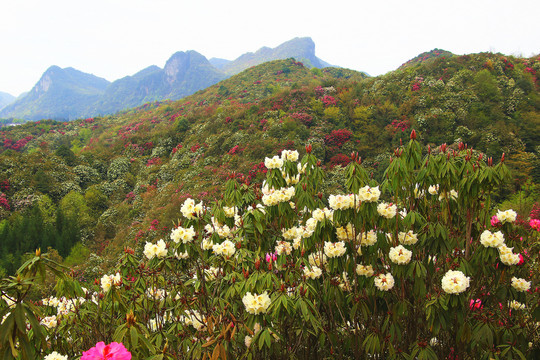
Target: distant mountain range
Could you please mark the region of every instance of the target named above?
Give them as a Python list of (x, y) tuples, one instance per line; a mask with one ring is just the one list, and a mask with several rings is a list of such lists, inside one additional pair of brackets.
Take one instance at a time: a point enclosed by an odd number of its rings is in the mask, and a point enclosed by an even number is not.
[(0, 92), (0, 110), (15, 100), (16, 98), (10, 94), (4, 92)]
[(232, 61), (216, 58), (208, 59), (196, 51), (178, 52), (172, 55), (163, 68), (154, 65), (146, 68), (131, 76), (127, 76), (111, 83), (105, 79), (70, 68), (62, 68), (51, 66), (32, 89), (24, 96), (15, 99), (6, 97), (6, 105), (2, 106), (4, 97), (0, 96), (0, 118), (20, 118), (30, 120), (49, 119), (65, 120), (109, 114), (129, 108), (135, 107), (151, 101), (168, 99), (175, 100), (185, 97), (253, 66), (272, 60), (294, 58), (309, 67), (322, 68), (332, 66), (315, 56), (315, 44), (310, 37), (292, 39), (274, 48), (264, 47), (253, 53), (246, 53)]

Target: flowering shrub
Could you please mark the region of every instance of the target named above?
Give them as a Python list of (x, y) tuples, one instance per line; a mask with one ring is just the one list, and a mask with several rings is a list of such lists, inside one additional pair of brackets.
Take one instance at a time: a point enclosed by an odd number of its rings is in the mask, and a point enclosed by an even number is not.
[[(326, 199), (320, 192), (325, 173), (308, 146), (302, 159), (289, 150), (267, 160), (266, 180), (261, 187), (237, 182), (234, 176), (225, 183), (222, 200), (211, 204), (187, 198), (180, 208), (179, 220), (166, 240), (154, 238), (126, 250), (112, 271), (86, 291), (45, 256), (38, 253), (19, 269), (18, 276), (4, 280), (0, 286), (10, 301), (0, 300), (4, 322), (0, 327), (0, 351), (20, 351), (15, 344), (27, 341), (35, 356), (54, 350), (75, 358), (98, 342), (94, 351), (103, 356), (106, 342), (121, 343), (138, 359), (219, 358), (278, 358), (284, 355), (296, 358), (434, 359), (499, 358), (503, 352), (509, 359), (533, 356), (538, 346), (538, 231), (510, 220), (493, 227), (490, 219), (497, 213), (490, 196), (509, 174), (503, 162), (494, 166), (469, 150), (423, 154), (420, 144), (413, 137), (409, 143), (396, 151), (381, 185), (371, 179), (355, 153), (346, 169), (345, 194), (333, 194)], [(57, 307), (31, 305), (25, 299), (34, 278), (49, 268), (58, 276), (56, 296), (66, 298), (61, 316)], [(38, 311), (45, 316), (54, 316), (40, 325), (33, 314)], [(520, 266), (511, 254), (520, 254), (524, 260)], [(32, 336), (28, 337), (26, 323), (31, 324)], [(298, 180), (295, 184), (287, 184), (286, 178)]]

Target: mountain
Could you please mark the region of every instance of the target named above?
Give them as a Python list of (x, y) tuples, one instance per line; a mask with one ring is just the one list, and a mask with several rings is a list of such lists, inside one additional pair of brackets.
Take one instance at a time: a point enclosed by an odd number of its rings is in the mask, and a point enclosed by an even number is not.
[(100, 114), (109, 114), (121, 110), (138, 106), (151, 101), (168, 99), (177, 100), (216, 83), (223, 79), (227, 76), (217, 69), (202, 55), (195, 51), (173, 53), (162, 69), (157, 66), (151, 66), (144, 69), (132, 76), (128, 76), (113, 82), (106, 90), (104, 96), (96, 105), (96, 112)]
[(422, 63), (428, 61), (439, 58), (449, 58), (455, 55), (448, 51), (436, 48), (432, 50), (427, 52), (424, 52), (409, 60), (405, 63), (400, 66), (399, 69), (403, 69), (417, 65)]
[(109, 84), (107, 80), (69, 67), (63, 69), (57, 66), (52, 66), (44, 72), (41, 78), (28, 94), (7, 106), (0, 113), (0, 117), (9, 118), (13, 117), (33, 120), (37, 120), (46, 118), (63, 119), (69, 120), (84, 116), (94, 111), (94, 106), (97, 100), (104, 94), (105, 90)]
[(0, 92), (0, 110), (15, 100), (16, 98), (10, 94), (4, 92)]
[(216, 57), (209, 59), (209, 62), (216, 68), (221, 70), (221, 69), (229, 63), (232, 61), (230, 60), (219, 58), (214, 58)]
[(318, 68), (330, 67), (331, 65), (327, 63), (315, 56), (315, 44), (310, 37), (297, 37), (280, 45), (275, 48), (263, 47), (254, 53), (250, 52), (242, 55), (233, 61), (226, 63), (221, 62), (222, 66), (221, 69), (226, 73), (230, 75), (236, 74), (248, 68), (268, 61), (281, 59), (294, 58), (298, 61), (303, 62), (306, 66)]

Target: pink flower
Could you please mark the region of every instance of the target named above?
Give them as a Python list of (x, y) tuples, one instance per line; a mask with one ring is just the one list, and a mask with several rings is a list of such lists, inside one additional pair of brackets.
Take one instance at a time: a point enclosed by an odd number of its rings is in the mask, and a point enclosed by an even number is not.
[(497, 215), (494, 215), (491, 219), (491, 225), (493, 226), (497, 226), (501, 223), (500, 222), (498, 218)]
[(97, 342), (96, 346), (83, 353), (81, 360), (131, 360), (132, 356), (130, 352), (126, 349), (122, 343), (113, 342), (107, 345), (103, 342)]
[(469, 305), (470, 309), (473, 310), (479, 309), (483, 309), (483, 307), (481, 299), (477, 299), (475, 300), (471, 299)]
[(533, 229), (537, 231), (540, 231), (540, 220), (538, 219), (531, 219), (529, 223), (530, 227)]
[(266, 256), (266, 260), (267, 262), (271, 262), (274, 261), (274, 263), (277, 259), (277, 255), (274, 253), (267, 253)]
[(522, 254), (519, 254), (519, 259), (520, 259), (517, 265), (522, 265), (524, 262), (524, 258)]

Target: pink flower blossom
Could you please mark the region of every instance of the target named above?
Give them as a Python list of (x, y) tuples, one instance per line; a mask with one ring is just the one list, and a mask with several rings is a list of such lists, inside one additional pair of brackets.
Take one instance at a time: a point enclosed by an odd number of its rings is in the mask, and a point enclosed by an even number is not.
[(500, 222), (497, 216), (498, 215), (494, 215), (491, 219), (491, 224), (492, 226), (496, 226), (500, 225)]
[(131, 360), (132, 356), (130, 352), (126, 349), (122, 343), (113, 342), (107, 345), (103, 342), (98, 342), (96, 346), (83, 353), (81, 360)]
[(533, 229), (537, 231), (540, 231), (540, 220), (538, 219), (531, 219), (529, 223), (530, 227)]
[(271, 262), (274, 261), (274, 263), (277, 259), (277, 255), (274, 253), (267, 253), (266, 256), (266, 260), (267, 262)]
[(475, 299), (477, 300), (471, 299), (469, 305), (470, 309), (472, 310), (481, 309), (479, 310), (483, 309), (483, 307), (481, 299)]

